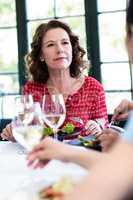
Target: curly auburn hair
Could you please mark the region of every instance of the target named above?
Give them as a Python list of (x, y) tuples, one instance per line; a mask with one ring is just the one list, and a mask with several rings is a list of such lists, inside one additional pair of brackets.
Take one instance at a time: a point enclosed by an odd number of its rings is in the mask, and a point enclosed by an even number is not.
[(79, 38), (73, 33), (68, 25), (63, 22), (56, 20), (52, 20), (47, 23), (43, 23), (39, 25), (33, 37), (33, 41), (31, 44), (31, 52), (26, 55), (25, 58), (26, 65), (28, 74), (32, 79), (34, 81), (40, 83), (46, 83), (49, 77), (48, 68), (45, 62), (46, 61), (41, 61), (40, 57), (41, 57), (42, 42), (43, 38), (48, 30), (54, 29), (57, 28), (61, 28), (65, 30), (68, 33), (72, 47), (72, 62), (70, 66), (70, 73), (71, 77), (78, 77), (81, 73), (81, 66), (83, 70), (86, 66), (85, 62), (83, 59), (84, 53), (85, 55), (85, 51), (79, 44)]

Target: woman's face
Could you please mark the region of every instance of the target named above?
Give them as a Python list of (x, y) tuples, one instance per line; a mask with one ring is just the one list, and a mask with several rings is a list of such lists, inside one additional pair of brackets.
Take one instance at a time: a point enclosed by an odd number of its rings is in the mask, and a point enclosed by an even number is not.
[(68, 68), (70, 65), (72, 61), (72, 47), (68, 33), (63, 29), (61, 28), (53, 28), (55, 29), (48, 30), (44, 36), (43, 38), (42, 45), (42, 56), (41, 56), (45, 61), (49, 69), (61, 69)]

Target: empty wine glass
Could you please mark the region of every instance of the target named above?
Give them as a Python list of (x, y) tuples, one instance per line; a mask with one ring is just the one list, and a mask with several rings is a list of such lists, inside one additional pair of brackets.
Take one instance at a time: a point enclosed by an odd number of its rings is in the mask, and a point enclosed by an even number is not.
[(54, 134), (54, 138), (58, 139), (57, 138), (57, 133), (58, 129), (63, 123), (65, 119), (66, 115), (66, 111), (63, 95), (61, 94), (47, 94), (43, 96), (42, 108), (43, 118), (44, 121), (46, 125), (53, 129)]

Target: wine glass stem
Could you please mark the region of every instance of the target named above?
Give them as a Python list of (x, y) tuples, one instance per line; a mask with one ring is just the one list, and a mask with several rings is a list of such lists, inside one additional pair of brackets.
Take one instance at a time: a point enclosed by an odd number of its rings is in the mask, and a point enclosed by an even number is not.
[(57, 135), (58, 129), (54, 128), (53, 130), (54, 134), (54, 139), (58, 140), (58, 133)]

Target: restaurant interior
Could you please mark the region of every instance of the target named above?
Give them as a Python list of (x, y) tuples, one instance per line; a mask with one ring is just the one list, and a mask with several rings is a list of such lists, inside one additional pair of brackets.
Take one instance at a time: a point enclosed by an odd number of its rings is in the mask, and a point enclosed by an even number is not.
[[(15, 124), (16, 116), (16, 98), (22, 94), (23, 88), (28, 79), (25, 63), (25, 55), (31, 51), (33, 36), (37, 27), (42, 23), (47, 23), (51, 20), (58, 20), (62, 22), (67, 23), (72, 30), (79, 38), (79, 42), (85, 51), (84, 59), (88, 67), (82, 71), (83, 75), (92, 77), (98, 81), (104, 89), (108, 120), (108, 124), (107, 128), (111, 127), (122, 135), (125, 130), (125, 126), (127, 119), (115, 123), (112, 118), (116, 108), (124, 98), (131, 102), (133, 98), (133, 69), (129, 57), (125, 41), (126, 35), (126, 11), (128, 0), (113, 0), (109, 1), (105, 0), (30, 0), (1, 0), (0, 3), (0, 66), (0, 158), (1, 162), (0, 173), (2, 184), (0, 182), (0, 200), (38, 200), (47, 199), (43, 195), (42, 189), (54, 183), (57, 188), (66, 187), (70, 187), (71, 183), (70, 179), (73, 178), (74, 182), (78, 181), (89, 172), (79, 165), (71, 162), (67, 163), (53, 159), (44, 170), (40, 169), (34, 170), (27, 167), (25, 156), (27, 157), (27, 151), (32, 149), (22, 140), (14, 134), (15, 142), (2, 136), (3, 130), (10, 124)], [(87, 127), (80, 118), (73, 117), (73, 122), (83, 125), (82, 130), (76, 129), (76, 134), (71, 136), (66, 137), (66, 141), (70, 144), (80, 146), (81, 149), (87, 147), (101, 153), (102, 147), (96, 134), (88, 136)], [(56, 133), (53, 137), (65, 143), (65, 136), (58, 137)], [(68, 132), (72, 128), (70, 123), (70, 127), (60, 128), (61, 133), (68, 128)], [(50, 134), (51, 128), (48, 129), (49, 124), (46, 123), (46, 134)], [(105, 129), (100, 123), (101, 132)], [(121, 200), (116, 198), (108, 200)], [(37, 114), (42, 112), (37, 110)], [(53, 127), (53, 133), (56, 132)], [(38, 197), (36, 194), (42, 195)], [(99, 200), (103, 200), (99, 196)], [(45, 119), (46, 116), (41, 117)], [(43, 134), (45, 132), (43, 127)], [(4, 158), (6, 154), (7, 159)], [(68, 184), (68, 177), (70, 177)], [(83, 199), (81, 200), (86, 200), (89, 198)], [(12, 183), (14, 179), (15, 183)]]

